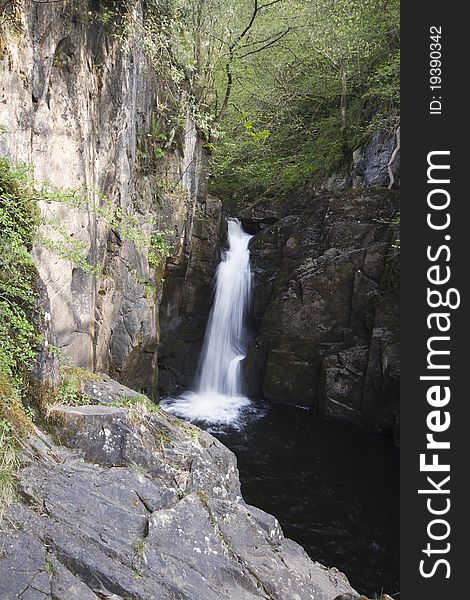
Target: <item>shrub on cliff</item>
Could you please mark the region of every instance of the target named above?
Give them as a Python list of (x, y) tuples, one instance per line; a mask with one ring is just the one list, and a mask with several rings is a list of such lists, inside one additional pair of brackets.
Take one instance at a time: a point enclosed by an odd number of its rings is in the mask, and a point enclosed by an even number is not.
[(39, 223), (39, 214), (35, 193), (26, 167), (13, 167), (5, 158), (0, 158), (0, 363), (0, 516), (4, 506), (12, 499), (15, 472), (18, 467), (18, 452), (21, 442), (21, 438), (30, 428), (31, 420), (23, 406), (21, 397), (26, 375), (35, 357), (35, 349), (39, 341), (39, 334), (34, 323), (34, 314), (36, 310), (37, 295), (35, 287), (36, 271), (30, 254), (35, 233)]
[(39, 213), (34, 191), (31, 186), (27, 167), (12, 167), (6, 159), (0, 158), (0, 335), (2, 350), (0, 357), (0, 373), (15, 379), (21, 378), (30, 365), (34, 357), (34, 349), (38, 339), (32, 319), (32, 315), (36, 305), (36, 293), (35, 289), (36, 271), (30, 253), (34, 236), (39, 223)]

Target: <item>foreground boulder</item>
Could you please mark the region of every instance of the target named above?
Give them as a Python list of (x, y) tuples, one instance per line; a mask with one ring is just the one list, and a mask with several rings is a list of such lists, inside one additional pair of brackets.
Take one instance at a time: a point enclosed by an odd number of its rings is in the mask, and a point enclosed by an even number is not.
[[(298, 544), (285, 538), (275, 518), (245, 503), (241, 495), (235, 456), (211, 435), (138, 401), (131, 402), (124, 407), (109, 404), (109, 396), (102, 394), (108, 404), (84, 406), (56, 406), (51, 410), (49, 419), (54, 438), (37, 431), (28, 441), (24, 454), (25, 464), (19, 475), (18, 499), (5, 516), (0, 534), (0, 599), (5, 600), (86, 600), (90, 599), (183, 600), (246, 600), (257, 598), (280, 600), (333, 600), (345, 593), (358, 597), (342, 574), (312, 561)], [(111, 386), (109, 381), (94, 383), (97, 396), (101, 385)]]

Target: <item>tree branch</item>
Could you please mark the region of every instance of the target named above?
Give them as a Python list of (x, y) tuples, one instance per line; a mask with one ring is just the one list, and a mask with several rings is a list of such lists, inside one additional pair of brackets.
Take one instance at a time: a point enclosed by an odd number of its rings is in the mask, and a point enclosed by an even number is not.
[[(233, 76), (231, 67), (232, 63), (235, 58), (235, 53), (241, 42), (247, 35), (253, 26), (257, 16), (260, 11), (285, 0), (273, 0), (259, 6), (258, 0), (253, 0), (253, 10), (248, 23), (241, 33), (235, 39), (229, 46), (229, 56), (225, 68), (227, 81), (224, 98), (220, 111), (216, 116), (216, 120), (220, 120), (224, 115), (227, 109), (233, 85)], [(275, 39), (267, 38), (266, 42), (271, 39), (271, 41), (260, 48), (248, 52), (238, 57), (240, 59), (263, 50), (273, 45), (283, 38), (290, 30), (290, 25), (286, 30)], [(253, 42), (252, 45), (256, 45), (264, 42), (260, 41), (258, 42)]]
[(239, 45), (242, 39), (248, 34), (254, 23), (259, 10), (258, 0), (254, 0), (253, 11), (250, 19), (246, 27), (236, 39), (229, 45), (229, 58), (225, 66), (226, 76), (227, 80), (224, 98), (219, 114), (216, 116), (216, 120), (220, 120), (224, 115), (227, 109), (233, 84), (233, 77), (231, 69), (231, 65), (234, 59), (234, 54), (235, 50)]
[(249, 22), (245, 28), (239, 36), (235, 40), (231, 45), (231, 49), (234, 50), (238, 46), (241, 41), (247, 34), (253, 25), (257, 15), (260, 9), (258, 4), (258, 0), (254, 0), (254, 6), (252, 15)]
[(283, 31), (278, 31), (278, 32), (271, 34), (269, 37), (259, 40), (244, 44), (243, 48), (247, 48), (261, 44), (263, 44), (270, 41), (275, 37), (281, 34), (282, 32)]
[(265, 4), (261, 6), (260, 6), (258, 10), (261, 10), (276, 4), (285, 0), (272, 0), (272, 1)]
[(283, 32), (275, 39), (260, 48), (257, 48), (245, 53), (237, 58), (242, 59), (248, 56), (262, 51), (274, 45), (288, 34), (290, 30), (290, 27), (286, 27), (288, 28)]
[(395, 180), (392, 168), (395, 161), (398, 153), (400, 149), (400, 126), (398, 126), (395, 133), (397, 142), (397, 144), (395, 148), (387, 165), (387, 168), (390, 180), (388, 187), (388, 189), (392, 189), (395, 182)]

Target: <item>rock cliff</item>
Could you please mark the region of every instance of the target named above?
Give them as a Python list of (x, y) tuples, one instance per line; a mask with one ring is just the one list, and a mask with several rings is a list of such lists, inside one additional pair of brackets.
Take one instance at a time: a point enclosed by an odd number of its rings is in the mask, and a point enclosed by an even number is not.
[[(170, 112), (164, 86), (147, 63), (141, 38), (142, 4), (137, 1), (131, 15), (122, 18), (133, 19), (133, 27), (121, 38), (109, 25), (110, 13), (99, 3), (78, 0), (55, 3), (24, 2), (20, 4), (16, 16), (16, 30), (2, 35), (2, 51), (0, 55), (0, 153), (15, 162), (25, 162), (33, 166), (36, 181), (46, 180), (63, 189), (72, 189), (85, 198), (86, 203), (75, 208), (53, 200), (41, 206), (46, 222), (45, 233), (56, 245), (73, 240), (90, 267), (99, 267), (99, 272), (85, 273), (72, 261), (44, 247), (37, 246), (35, 253), (36, 263), (49, 298), (57, 345), (74, 364), (92, 370), (105, 371), (135, 388), (154, 395), (157, 381), (157, 350), (159, 338), (159, 307), (162, 291), (163, 264), (150, 266), (146, 248), (141, 248), (100, 217), (99, 210), (105, 201), (136, 225), (141, 234), (151, 234), (150, 220), (154, 221), (160, 231), (169, 231), (179, 262), (196, 255), (210, 263), (214, 246), (211, 240), (198, 233), (192, 245), (193, 231), (200, 228), (206, 212), (206, 157), (195, 124), (189, 120), (182, 126), (177, 104)], [(215, 224), (220, 220), (217, 202), (212, 202), (208, 210)]]
[(246, 228), (256, 233), (251, 245), (252, 264), (255, 271), (254, 335), (244, 369), (248, 393), (277, 402), (283, 402), (314, 409), (324, 416), (350, 421), (387, 432), (396, 431), (398, 423), (399, 361), (399, 315), (397, 250), (393, 247), (396, 234), (393, 224), (398, 208), (397, 192), (376, 188), (362, 188), (343, 191), (301, 195), (284, 204), (261, 200), (240, 214)]

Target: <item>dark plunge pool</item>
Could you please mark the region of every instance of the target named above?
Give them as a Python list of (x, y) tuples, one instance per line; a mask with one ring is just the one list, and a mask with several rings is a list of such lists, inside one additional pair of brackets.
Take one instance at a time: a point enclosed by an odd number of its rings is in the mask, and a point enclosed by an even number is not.
[(273, 405), (267, 408), (264, 416), (247, 422), (241, 432), (231, 429), (219, 431), (214, 434), (237, 455), (244, 497), (246, 501), (276, 516), (280, 522), (285, 534), (302, 545), (313, 559), (343, 571), (357, 590), (371, 598), (383, 591), (391, 595), (399, 592), (399, 454), (390, 441), (375, 437), (355, 427), (320, 420), (309, 412), (291, 407)]

